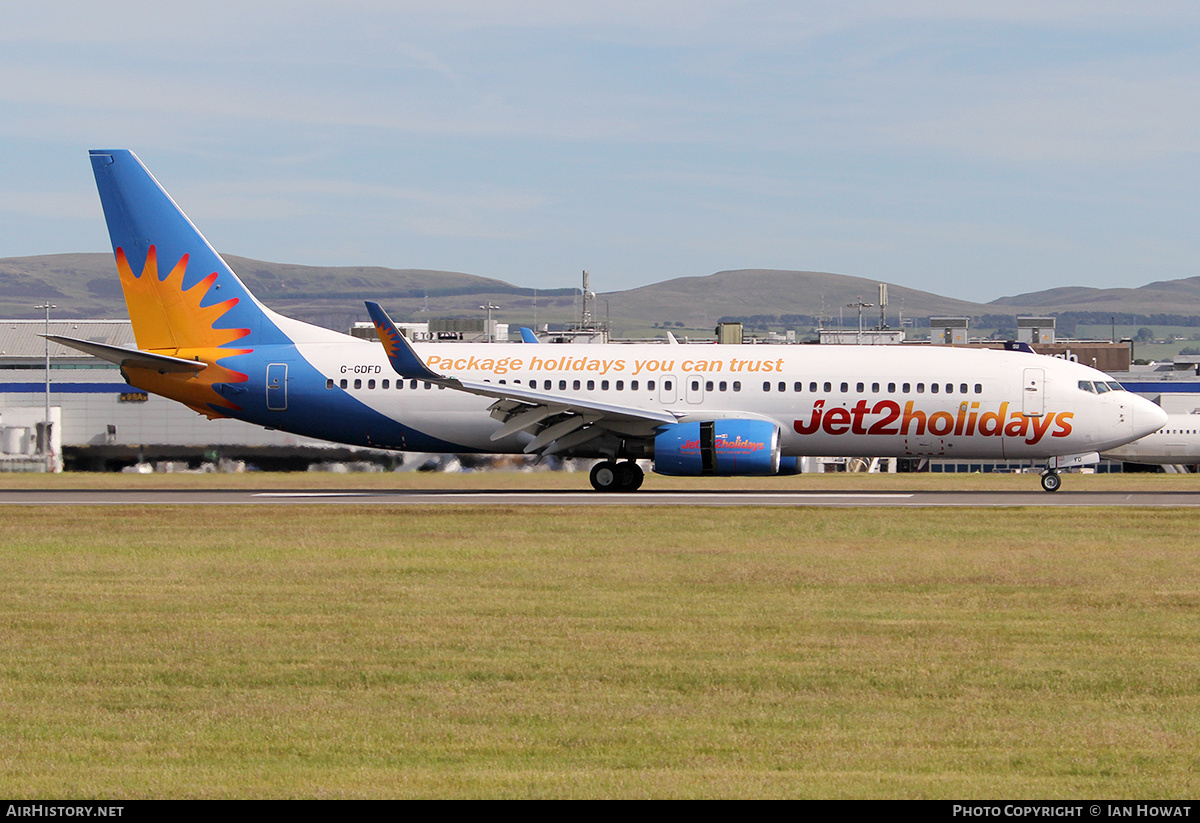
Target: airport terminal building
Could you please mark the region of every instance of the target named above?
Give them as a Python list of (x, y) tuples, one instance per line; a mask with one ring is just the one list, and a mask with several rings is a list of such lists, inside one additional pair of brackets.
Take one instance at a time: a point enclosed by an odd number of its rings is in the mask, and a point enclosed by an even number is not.
[[(211, 462), (246, 461), (263, 468), (302, 469), (312, 462), (358, 460), (378, 453), (267, 429), (232, 419), (210, 420), (181, 404), (128, 386), (116, 365), (45, 340), (46, 332), (117, 346), (137, 347), (129, 320), (51, 320), (48, 325), (44, 320), (0, 320), (0, 471), (112, 470), (143, 461)], [(51, 438), (49, 454), (42, 448), (48, 430)]]

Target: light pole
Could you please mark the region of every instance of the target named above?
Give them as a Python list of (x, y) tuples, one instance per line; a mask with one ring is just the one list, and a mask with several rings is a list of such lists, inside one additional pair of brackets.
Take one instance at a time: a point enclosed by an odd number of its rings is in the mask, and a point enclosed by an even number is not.
[(50, 367), (49, 344), (49, 320), (50, 310), (58, 307), (47, 300), (45, 304), (34, 307), (45, 310), (45, 400), (43, 438), (42, 446), (44, 461), (44, 469), (48, 474), (52, 471), (51, 425), (50, 416)]
[(487, 314), (486, 324), (487, 342), (493, 342), (491, 315), (492, 310), (498, 310), (500, 307), (491, 303), (489, 300), (486, 305), (478, 307), (483, 310), (486, 310)]
[(856, 308), (858, 309), (858, 335), (857, 344), (862, 345), (862, 334), (863, 330), (862, 321), (862, 309), (869, 307), (873, 307), (873, 304), (863, 302), (860, 297), (857, 303), (847, 304), (847, 307)]

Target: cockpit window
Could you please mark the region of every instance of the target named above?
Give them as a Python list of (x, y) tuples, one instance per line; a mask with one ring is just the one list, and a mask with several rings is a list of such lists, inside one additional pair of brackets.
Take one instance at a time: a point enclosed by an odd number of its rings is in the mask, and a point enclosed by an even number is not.
[(1095, 392), (1091, 381), (1078, 381), (1078, 387), (1082, 390), (1093, 393)]
[(1110, 391), (1108, 384), (1104, 382), (1098, 381), (1094, 384), (1097, 393), (1105, 393)]
[(1124, 391), (1123, 386), (1119, 382), (1111, 381), (1106, 384), (1111, 390), (1116, 391)]

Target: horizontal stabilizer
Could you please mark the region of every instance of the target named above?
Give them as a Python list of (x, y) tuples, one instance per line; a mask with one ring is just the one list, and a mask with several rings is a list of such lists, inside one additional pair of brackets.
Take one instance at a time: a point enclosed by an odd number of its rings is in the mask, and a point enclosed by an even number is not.
[(181, 358), (138, 350), (56, 335), (40, 335), (49, 340), (103, 359), (123, 367), (127, 366), (152, 370), (162, 373), (173, 373), (198, 372), (209, 366), (206, 362)]

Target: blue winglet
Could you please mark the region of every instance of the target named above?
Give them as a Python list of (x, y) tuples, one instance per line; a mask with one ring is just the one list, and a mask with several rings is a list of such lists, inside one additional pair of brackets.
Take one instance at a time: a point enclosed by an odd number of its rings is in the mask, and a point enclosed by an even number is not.
[(519, 327), (522, 343), (540, 343), (533, 330), (527, 327), (522, 326)]
[(379, 304), (369, 301), (364, 301), (392, 366), (396, 373), (406, 379), (431, 380), (440, 380), (444, 377), (428, 369), (407, 340), (399, 331), (393, 322)]

